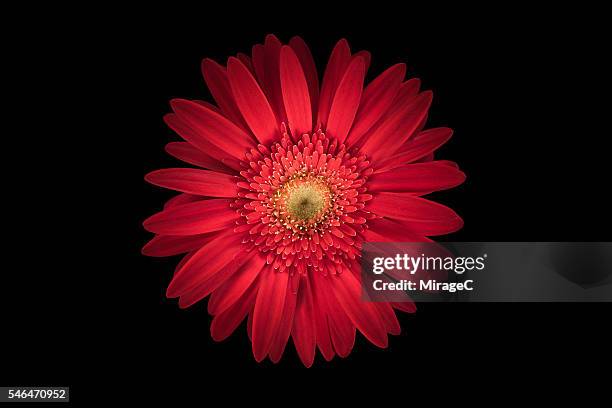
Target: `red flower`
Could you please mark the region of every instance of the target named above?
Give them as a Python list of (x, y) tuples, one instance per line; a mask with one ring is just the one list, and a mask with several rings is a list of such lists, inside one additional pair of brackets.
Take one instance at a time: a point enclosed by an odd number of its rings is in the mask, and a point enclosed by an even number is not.
[(209, 295), (208, 310), (214, 317), (211, 327), (212, 338), (219, 341), (229, 336), (246, 317), (255, 359), (259, 362), (267, 356), (276, 363), (280, 359), (290, 336), (304, 365), (312, 365), (317, 346), (326, 360), (350, 354), (357, 330), (378, 347), (387, 347), (387, 333), (397, 334), (401, 331), (393, 308), (414, 313), (414, 303), (372, 303), (360, 301), (359, 255), (363, 241), (427, 241), (429, 236), (445, 234), (461, 229), (462, 219), (449, 208), (420, 197), (464, 182), (465, 176), (452, 161), (433, 161), (432, 153), (450, 138), (452, 131), (446, 128), (423, 130), (432, 98), (431, 91), (419, 92), (419, 79), (404, 80), (405, 64), (393, 65), (363, 88), (371, 54), (363, 51), (352, 55), (345, 39), (334, 47), (320, 88), (316, 67), (307, 45), (296, 36), (286, 46), (270, 34), (263, 44), (254, 45), (251, 58), (243, 54), (229, 58), (226, 68), (207, 58), (202, 63), (203, 76), (217, 104), (177, 99), (170, 102), (174, 112), (165, 116), (166, 123), (187, 142), (170, 142), (165, 148), (170, 155), (200, 168), (165, 168), (146, 175), (147, 182), (182, 193), (167, 202), (163, 210), (144, 221), (144, 227), (157, 235), (143, 248), (144, 255), (165, 256), (185, 253), (166, 292), (169, 297), (179, 297), (180, 308), (189, 306)]

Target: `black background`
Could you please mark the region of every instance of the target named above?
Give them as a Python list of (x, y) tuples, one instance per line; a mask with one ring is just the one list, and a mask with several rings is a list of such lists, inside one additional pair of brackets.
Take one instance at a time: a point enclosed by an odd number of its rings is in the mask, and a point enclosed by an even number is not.
[[(264, 10), (233, 14), (161, 13), (153, 17), (145, 13), (113, 14), (95, 22), (85, 19), (43, 45), (35, 57), (50, 69), (44, 73), (56, 89), (51, 100), (39, 91), (28, 98), (53, 110), (53, 126), (46, 127), (28, 113), (22, 140), (29, 172), (21, 171), (30, 183), (11, 183), (13, 203), (28, 215), (11, 232), (11, 251), (6, 255), (18, 266), (8, 268), (1, 319), (9, 325), (1, 369), (10, 384), (71, 385), (74, 400), (88, 400), (94, 384), (101, 379), (120, 384), (151, 380), (166, 384), (184, 377), (198, 378), (219, 369), (302, 368), (291, 344), (279, 364), (254, 362), (244, 325), (222, 344), (211, 341), (205, 301), (183, 311), (163, 294), (178, 258), (157, 259), (140, 256), (140, 249), (151, 236), (141, 228), (141, 221), (158, 210), (172, 193), (144, 184), (143, 175), (155, 169), (179, 164), (163, 152), (164, 143), (178, 138), (161, 122), (173, 97), (211, 100), (198, 67), (205, 56), (221, 62), (237, 52), (250, 53), (250, 47), (272, 32), (286, 43), (293, 34), (303, 36), (313, 53), (321, 75), (335, 41), (347, 37), (353, 51), (368, 50), (373, 54), (368, 80), (395, 62), (406, 62), (409, 77), (420, 77), (424, 88), (435, 92), (428, 127), (450, 126), (456, 133), (436, 157), (457, 161), (469, 177), (464, 185), (435, 197), (453, 208), (466, 220), (464, 229), (443, 239), (459, 241), (610, 241), (609, 167), (602, 105), (597, 103), (600, 35), (588, 14), (485, 9), (486, 18), (464, 10), (471, 18), (396, 9), (310, 16), (285, 10), (282, 18)], [(489, 370), (549, 368), (565, 370), (571, 365), (604, 365), (610, 356), (609, 304), (422, 304), (415, 316), (401, 315), (402, 335), (390, 339), (389, 348), (381, 351), (359, 336), (350, 357), (326, 362), (317, 354), (313, 369), (341, 368), (378, 370), (397, 369), (415, 373), (430, 368), (453, 372), (467, 366)], [(89, 40), (60, 56), (59, 46), (79, 34)], [(66, 90), (76, 84), (78, 97)]]

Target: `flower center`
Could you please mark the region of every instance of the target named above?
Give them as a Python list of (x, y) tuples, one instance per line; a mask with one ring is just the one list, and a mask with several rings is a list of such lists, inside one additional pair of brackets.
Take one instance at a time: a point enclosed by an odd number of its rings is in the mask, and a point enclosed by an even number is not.
[[(294, 180), (284, 187), (285, 203), (288, 215), (292, 220), (305, 221), (310, 221), (315, 219), (319, 215), (328, 207), (330, 195), (329, 190), (325, 184), (315, 181), (307, 180), (309, 181)], [(280, 195), (284, 194), (279, 190)]]
[(244, 243), (250, 242), (266, 255), (266, 262), (281, 271), (293, 266), (303, 273), (309, 267), (318, 268), (325, 264), (328, 268), (341, 269), (343, 262), (352, 262), (358, 255), (366, 222), (364, 204), (373, 197), (367, 193), (366, 180), (373, 171), (366, 156), (357, 151), (349, 151), (335, 139), (330, 139), (320, 130), (303, 135), (295, 140), (290, 137), (283, 122), (281, 139), (268, 147), (259, 145), (246, 153), (244, 162), (249, 164), (240, 173), (244, 180), (236, 182), (239, 188), (238, 199), (231, 205), (244, 217), (236, 223), (235, 232), (247, 232)]

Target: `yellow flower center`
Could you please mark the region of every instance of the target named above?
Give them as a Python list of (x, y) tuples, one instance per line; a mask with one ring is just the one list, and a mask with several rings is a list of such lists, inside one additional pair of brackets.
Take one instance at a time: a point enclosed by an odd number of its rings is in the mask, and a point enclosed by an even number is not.
[(326, 202), (329, 195), (327, 188), (318, 184), (308, 182), (290, 188), (286, 202), (288, 213), (293, 220), (309, 220), (315, 217), (326, 207)]
[(317, 229), (320, 223), (327, 220), (331, 206), (334, 201), (333, 195), (324, 178), (305, 173), (299, 173), (281, 186), (276, 192), (274, 202), (276, 210), (275, 214), (282, 220), (284, 226), (297, 232), (300, 231), (305, 232), (312, 228)]

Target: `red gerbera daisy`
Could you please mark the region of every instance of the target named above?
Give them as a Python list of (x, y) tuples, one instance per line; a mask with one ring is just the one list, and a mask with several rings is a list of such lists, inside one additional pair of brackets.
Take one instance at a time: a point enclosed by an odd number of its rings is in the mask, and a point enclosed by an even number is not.
[(290, 336), (304, 365), (312, 365), (317, 346), (326, 360), (350, 354), (357, 329), (376, 346), (387, 347), (387, 333), (397, 334), (401, 331), (393, 308), (414, 313), (413, 303), (374, 303), (361, 301), (359, 256), (363, 241), (417, 242), (462, 228), (462, 219), (450, 209), (420, 196), (460, 184), (466, 178), (454, 162), (433, 160), (433, 152), (450, 138), (452, 131), (446, 128), (423, 130), (433, 93), (419, 91), (419, 79), (404, 80), (405, 64), (395, 64), (363, 88), (371, 54), (363, 51), (352, 55), (346, 40), (339, 41), (333, 50), (320, 87), (313, 57), (303, 40), (295, 36), (286, 46), (270, 34), (263, 45), (254, 45), (251, 57), (242, 54), (229, 58), (226, 68), (207, 58), (202, 63), (203, 76), (217, 104), (179, 99), (170, 102), (174, 113), (166, 115), (165, 122), (187, 142), (171, 142), (165, 147), (169, 154), (198, 168), (174, 168), (155, 171), (145, 177), (152, 184), (182, 192), (167, 202), (163, 210), (144, 221), (145, 229), (157, 234), (142, 250), (148, 256), (167, 256), (185, 253), (166, 292), (169, 297), (179, 297), (180, 308), (189, 306), (209, 295), (208, 312), (214, 316), (211, 327), (213, 340), (225, 340), (248, 315), (247, 327), (256, 360), (279, 361)]

